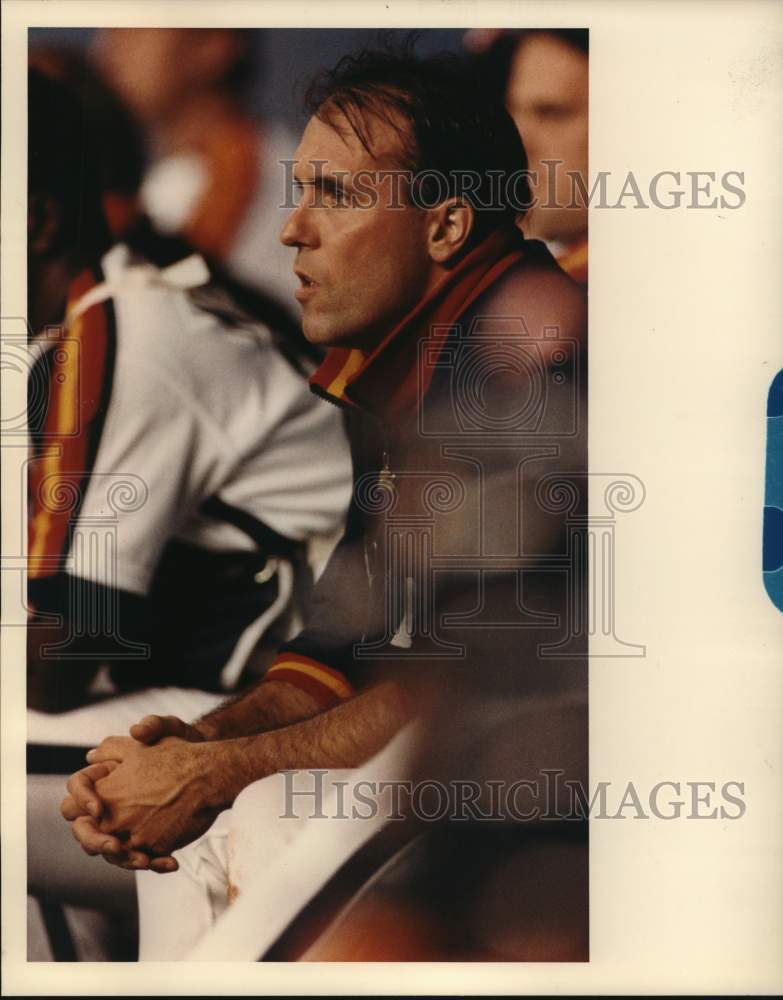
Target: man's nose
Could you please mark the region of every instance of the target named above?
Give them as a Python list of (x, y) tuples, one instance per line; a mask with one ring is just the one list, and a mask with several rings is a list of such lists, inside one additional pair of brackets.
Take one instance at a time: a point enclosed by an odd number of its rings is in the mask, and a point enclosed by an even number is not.
[(312, 222), (308, 218), (309, 214), (303, 201), (292, 211), (286, 220), (279, 234), (279, 239), (284, 245), (296, 247), (306, 245), (311, 245), (314, 239)]

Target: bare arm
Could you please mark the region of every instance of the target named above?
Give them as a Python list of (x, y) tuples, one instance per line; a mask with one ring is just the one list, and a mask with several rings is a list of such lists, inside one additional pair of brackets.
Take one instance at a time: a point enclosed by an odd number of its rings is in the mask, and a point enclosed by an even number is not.
[(195, 722), (194, 727), (209, 741), (233, 739), (300, 722), (316, 715), (322, 711), (321, 706), (310, 694), (284, 681), (269, 680), (260, 682), (240, 695), (227, 701)]
[(219, 802), (224, 807), (232, 802), (243, 788), (254, 781), (282, 770), (306, 768), (342, 768), (358, 766), (382, 748), (388, 741), (413, 715), (410, 699), (399, 684), (387, 682), (371, 688), (351, 700), (299, 723), (257, 735), (223, 741), (215, 747), (215, 780)]
[(285, 769), (316, 767), (350, 767), (359, 765), (379, 750), (414, 714), (409, 697), (397, 683), (382, 683), (317, 716), (285, 727), (233, 739), (196, 743), (170, 737), (149, 747), (130, 738), (110, 737), (87, 756), (90, 763), (119, 762), (112, 772), (97, 782), (97, 791), (104, 806), (103, 819), (99, 822), (83, 815), (73, 833), (85, 849), (101, 853), (107, 835), (119, 848), (121, 840), (126, 848), (148, 851), (151, 855), (164, 856), (195, 839), (208, 828), (218, 812), (230, 805), (242, 789), (254, 781)]
[[(267, 681), (259, 684), (220, 706), (192, 724), (173, 716), (148, 715), (130, 728), (130, 736), (141, 744), (151, 746), (171, 737), (191, 743), (210, 743), (214, 748), (219, 740), (228, 740), (298, 723), (323, 711), (316, 699), (300, 689), (283, 681)], [(150, 860), (140, 852), (126, 852), (117, 838), (107, 836), (98, 826), (99, 820), (108, 816), (109, 806), (103, 802), (96, 788), (98, 779), (106, 776), (116, 764), (109, 763), (84, 768), (72, 775), (68, 782), (68, 793), (60, 806), (63, 817), (74, 824), (73, 831), (87, 853), (99, 854), (124, 867), (150, 867)], [(171, 857), (152, 862), (152, 867), (159, 871), (176, 870), (176, 863)], [(121, 743), (125, 738), (113, 737)]]
[[(169, 738), (190, 743), (210, 743), (210, 760), (214, 759), (214, 750), (220, 741), (231, 740), (285, 727), (292, 727), (323, 712), (323, 707), (316, 698), (300, 688), (284, 680), (264, 680), (237, 697), (228, 701), (192, 724), (173, 716), (148, 715), (130, 728), (130, 734), (134, 741), (151, 749)], [(61, 805), (62, 816), (73, 824), (72, 831), (87, 853), (102, 854), (106, 859), (124, 867), (143, 868), (151, 867), (159, 872), (176, 870), (176, 861), (169, 857), (151, 859), (140, 852), (126, 851), (118, 838), (106, 835), (109, 827), (99, 821), (110, 815), (111, 803), (103, 803), (100, 791), (96, 787), (97, 779), (106, 775), (102, 764), (99, 768), (87, 767), (75, 773), (68, 781), (68, 792)], [(115, 737), (101, 745), (120, 745), (130, 742), (121, 737)], [(126, 775), (127, 791), (133, 794), (133, 787)]]

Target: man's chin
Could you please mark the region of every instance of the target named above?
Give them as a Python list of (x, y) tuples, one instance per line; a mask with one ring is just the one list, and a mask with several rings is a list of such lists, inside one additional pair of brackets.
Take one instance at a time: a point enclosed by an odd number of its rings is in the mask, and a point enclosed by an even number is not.
[(329, 331), (320, 323), (306, 320), (308, 319), (303, 317), (302, 330), (307, 341), (314, 345), (329, 346), (332, 341), (329, 335)]
[(302, 326), (303, 334), (308, 342), (317, 346), (326, 347), (349, 347), (354, 346), (350, 336), (346, 336), (342, 331), (334, 329), (330, 324), (309, 320), (304, 316)]

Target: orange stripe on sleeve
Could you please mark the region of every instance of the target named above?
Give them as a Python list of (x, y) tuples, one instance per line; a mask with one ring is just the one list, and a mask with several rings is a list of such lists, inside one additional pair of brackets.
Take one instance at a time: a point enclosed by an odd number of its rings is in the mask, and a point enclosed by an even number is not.
[(282, 653), (267, 671), (264, 680), (281, 680), (296, 686), (310, 694), (325, 708), (330, 707), (351, 697), (354, 693), (351, 686), (343, 674), (319, 662), (300, 655)]
[[(50, 398), (45, 422), (42, 450), (30, 464), (30, 509), (28, 555), (28, 573), (33, 578), (54, 575), (58, 570), (67, 548), (69, 528), (77, 515), (81, 497), (89, 475), (91, 440), (95, 432), (107, 376), (108, 344), (108, 327), (105, 308), (93, 307), (72, 323), (65, 338), (52, 348), (53, 362), (50, 380)], [(95, 282), (90, 272), (83, 272), (74, 282), (71, 301), (77, 301)]]

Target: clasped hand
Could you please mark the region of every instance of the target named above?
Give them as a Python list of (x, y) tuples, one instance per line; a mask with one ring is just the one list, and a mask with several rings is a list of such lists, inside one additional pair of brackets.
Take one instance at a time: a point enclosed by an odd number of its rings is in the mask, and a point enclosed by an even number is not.
[(89, 765), (71, 776), (67, 783), (68, 793), (61, 805), (62, 816), (72, 823), (72, 834), (88, 855), (99, 855), (119, 867), (134, 870), (148, 869), (159, 873), (176, 872), (178, 865), (171, 852), (194, 840), (208, 829), (220, 809), (210, 778), (211, 754), (202, 734), (194, 727), (175, 717), (148, 716), (130, 729), (130, 737), (109, 737), (87, 755)]

